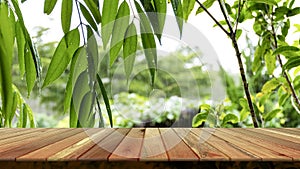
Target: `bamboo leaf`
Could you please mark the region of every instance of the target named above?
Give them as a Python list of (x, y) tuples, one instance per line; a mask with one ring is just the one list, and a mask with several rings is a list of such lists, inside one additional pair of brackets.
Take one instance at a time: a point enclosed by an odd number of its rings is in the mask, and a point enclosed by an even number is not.
[(206, 112), (202, 112), (197, 114), (197, 115), (193, 117), (192, 123), (192, 127), (199, 127), (202, 123), (206, 121), (208, 114), (207, 110)]
[(24, 102), (22, 108), (23, 108), (22, 113), (22, 117), (19, 118), (22, 118), (22, 126), (21, 124), (22, 128), (26, 128), (27, 124), (27, 114), (28, 110), (26, 105)]
[(35, 128), (35, 124), (33, 112), (30, 107), (26, 104), (25, 103), (26, 111), (28, 113), (26, 113), (28, 117), (30, 124), (30, 128)]
[(182, 37), (183, 21), (183, 11), (182, 7), (181, 0), (171, 0), (172, 7), (175, 15), (176, 16), (176, 20), (179, 28), (180, 33), (180, 37)]
[(23, 77), (25, 73), (25, 63), (24, 56), (25, 46), (26, 42), (25, 39), (22, 29), (21, 24), (20, 26), (20, 21), (17, 21), (16, 24), (16, 38), (18, 53), (18, 62), (19, 66), (20, 76)]
[(113, 127), (112, 113), (111, 110), (109, 101), (105, 88), (101, 79), (99, 75), (100, 74), (97, 74), (97, 78), (98, 84), (100, 88), (104, 102), (106, 106), (106, 108), (108, 115), (111, 127)]
[(93, 16), (97, 23), (97, 24), (101, 23), (101, 15), (99, 9), (97, 5), (94, 1), (95, 0), (84, 0), (85, 3), (91, 12)]
[(79, 126), (77, 123), (77, 127), (94, 127), (94, 124), (91, 124), (90, 121), (91, 121), (90, 118), (93, 117), (92, 114), (93, 105), (95, 100), (95, 94), (89, 91), (84, 96), (81, 102), (80, 107), (78, 118)]
[(75, 110), (73, 100), (71, 100), (70, 111), (70, 117), (69, 124), (70, 128), (76, 128), (78, 123), (78, 115), (76, 111)]
[(269, 52), (265, 54), (265, 59), (264, 57), (266, 65), (268, 74), (271, 75), (272, 75), (276, 67), (276, 57), (274, 56)]
[(99, 62), (98, 55), (98, 48), (97, 41), (93, 33), (92, 29), (88, 26), (87, 27), (88, 36), (87, 47), (87, 52), (88, 66), (90, 89), (93, 89), (93, 84), (96, 78), (96, 74), (98, 67)]
[(65, 35), (59, 43), (56, 49), (53, 57), (50, 64), (44, 81), (43, 86), (44, 87), (50, 84), (55, 80), (64, 72), (70, 61), (71, 60), (74, 53), (77, 49), (79, 45), (80, 41), (80, 37), (78, 29), (76, 28)]
[(264, 114), (264, 118), (265, 122), (271, 121), (274, 117), (275, 118), (278, 113), (282, 112), (282, 110), (280, 109), (274, 109), (276, 110), (271, 110), (273, 111), (266, 113), (268, 114)]
[(266, 4), (271, 5), (277, 6), (277, 2), (274, 0), (248, 0), (248, 2), (262, 3)]
[(125, 73), (128, 80), (129, 78), (129, 77), (132, 72), (136, 55), (137, 45), (137, 33), (136, 28), (134, 24), (135, 23), (131, 23), (127, 29), (123, 46), (123, 53), (124, 65)]
[(156, 12), (158, 23), (158, 25), (156, 29), (154, 29), (156, 35), (161, 45), (161, 38), (165, 23), (167, 8), (167, 4), (166, 0), (154, 0), (154, 4), (157, 14)]
[(118, 8), (118, 4), (119, 0), (104, 0), (103, 4), (102, 15), (102, 19), (101, 32), (103, 44), (104, 49), (105, 49), (107, 45), (111, 35), (113, 28), (114, 22), (117, 12)]
[(110, 63), (111, 67), (112, 65), (115, 61), (123, 44), (124, 38), (124, 36), (126, 32), (126, 30), (129, 24), (129, 18), (130, 20), (129, 14), (130, 16), (130, 10), (128, 5), (126, 1), (123, 1), (119, 8), (114, 25), (111, 42), (110, 47)]
[(71, 102), (73, 89), (74, 87), (74, 82), (73, 84), (74, 79), (77, 80), (78, 76), (77, 74), (77, 77), (75, 71), (75, 67), (78, 72), (81, 72), (85, 70), (87, 66), (87, 64), (82, 64), (85, 62), (81, 60), (86, 60), (86, 52), (84, 47), (83, 46), (79, 48), (78, 48), (74, 54), (71, 62), (70, 73), (67, 84), (65, 92), (64, 107), (64, 112), (68, 112), (66, 111), (70, 108)]
[(156, 70), (157, 68), (157, 56), (156, 45), (154, 37), (149, 21), (143, 11), (139, 4), (135, 1), (136, 7), (140, 17), (140, 24), (142, 43), (147, 62), (151, 77), (151, 82), (153, 86), (154, 83)]
[(97, 25), (94, 20), (90, 13), (86, 8), (85, 6), (80, 3), (79, 2), (80, 8), (80, 9), (83, 15), (86, 20), (95, 31), (98, 32), (98, 29)]
[(12, 60), (13, 56), (14, 38), (14, 22), (13, 24), (14, 17), (13, 15), (8, 12), (10, 12), (8, 6), (5, 2), (1, 2), (0, 5), (0, 18), (1, 22), (0, 27), (0, 78), (1, 87), (0, 88), (1, 92), (2, 110), (2, 111), (5, 122), (5, 126), (9, 127), (9, 119), (13, 104), (12, 78)]
[(73, 8), (73, 0), (62, 0), (61, 15), (61, 23), (63, 31), (65, 34), (70, 31), (71, 20)]
[[(27, 92), (28, 97), (30, 96), (30, 92), (31, 92), (35, 84), (36, 76), (36, 71), (34, 62), (32, 54), (28, 49), (25, 54), (25, 65), (26, 75), (25, 73), (26, 77), (27, 89), (28, 94)], [(28, 44), (26, 44), (27, 48), (29, 47)]]
[[(208, 9), (213, 5), (216, 0), (205, 0), (207, 1), (203, 2), (203, 6), (207, 9)], [(196, 12), (196, 15), (203, 12), (205, 10), (201, 7), (199, 7)]]
[(183, 17), (186, 22), (187, 22), (188, 18), (194, 7), (196, 1), (194, 0), (183, 0)]
[(44, 13), (48, 15), (51, 14), (51, 13), (53, 10), (57, 2), (57, 0), (45, 0), (44, 5)]

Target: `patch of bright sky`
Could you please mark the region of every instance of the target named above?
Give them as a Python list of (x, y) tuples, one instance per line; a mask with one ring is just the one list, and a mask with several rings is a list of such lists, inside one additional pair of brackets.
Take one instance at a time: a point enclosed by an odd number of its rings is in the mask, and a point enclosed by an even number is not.
[[(210, 43), (213, 47), (218, 57), (218, 59), (222, 66), (228, 71), (232, 73), (238, 73), (238, 67), (233, 47), (232, 48), (231, 42), (221, 30), (217, 27), (213, 28), (214, 22), (205, 13), (195, 16), (195, 9), (190, 16), (188, 22), (195, 27), (206, 37), (207, 41), (201, 43), (205, 45), (206, 43)], [(38, 26), (44, 27), (49, 29), (44, 39), (45, 42), (58, 41), (62, 38), (63, 34), (60, 21), (60, 17), (61, 1), (58, 1), (56, 6), (54, 10), (50, 16), (43, 13), (43, 0), (27, 0), (25, 3), (21, 4), (21, 9), (23, 13), (24, 19), (27, 27), (33, 36)], [(162, 46), (158, 46), (158, 49), (171, 52), (177, 49), (180, 45), (185, 44), (177, 37), (169, 37), (162, 38)], [(221, 13), (219, 11), (218, 5), (214, 4), (212, 8), (209, 9), (218, 20), (223, 20)], [(74, 12), (72, 19), (71, 28), (78, 26), (79, 22), (78, 15)], [(293, 29), (292, 27), (288, 40), (291, 44), (294, 39), (299, 39), (299, 35), (292, 35)], [(242, 36), (238, 42), (242, 49), (246, 48), (245, 38)], [(250, 29), (249, 32), (251, 32), (252, 27), (250, 22), (245, 23), (247, 24), (240, 25), (244, 28)], [(249, 33), (248, 35), (253, 42), (257, 42), (257, 37), (253, 34)], [(300, 17), (293, 17), (291, 20), (291, 26), (295, 23), (300, 20)], [(170, 6), (168, 6), (168, 14), (173, 16), (173, 12)], [(294, 6), (300, 6), (300, 2), (297, 0)], [(202, 50), (206, 49), (200, 48)], [(185, 30), (185, 26), (183, 29)]]

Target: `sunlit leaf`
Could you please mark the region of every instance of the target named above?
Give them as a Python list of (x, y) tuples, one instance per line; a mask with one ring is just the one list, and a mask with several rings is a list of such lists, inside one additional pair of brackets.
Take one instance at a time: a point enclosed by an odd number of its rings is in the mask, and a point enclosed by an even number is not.
[(285, 52), (296, 52), (300, 51), (300, 49), (294, 46), (282, 46), (278, 48), (273, 52), (273, 55), (283, 54), (283, 56)]
[(192, 127), (197, 127), (201, 125), (202, 123), (206, 121), (208, 114), (207, 110), (206, 112), (203, 112), (199, 113), (193, 117), (192, 123)]
[(103, 44), (103, 46), (105, 49), (107, 45), (111, 35), (112, 34), (113, 26), (114, 25), (113, 22), (114, 21), (117, 14), (118, 6), (118, 4), (119, 0), (104, 0), (103, 4), (102, 13), (102, 17), (101, 32)]
[(281, 85), (280, 81), (275, 78), (274, 78), (270, 80), (265, 83), (262, 88), (262, 92), (264, 93), (268, 93), (274, 90), (280, 85)]
[(123, 1), (119, 8), (114, 25), (111, 42), (110, 45), (110, 63), (111, 67), (112, 65), (115, 61), (123, 44), (124, 38), (126, 31), (127, 28), (129, 24), (130, 14), (130, 10), (128, 5), (126, 1)]
[(277, 6), (277, 2), (274, 0), (248, 0), (248, 2), (262, 3), (266, 4), (271, 5)]
[(185, 21), (187, 21), (189, 16), (193, 9), (196, 1), (194, 0), (183, 0), (183, 17)]
[(100, 88), (102, 95), (106, 108), (108, 115), (111, 127), (113, 127), (112, 112), (111, 110), (109, 101), (106, 90), (105, 89), (104, 85), (99, 75), (100, 74), (97, 74), (97, 78), (98, 84)]
[(278, 113), (282, 112), (282, 110), (280, 109), (276, 109), (272, 111), (267, 113), (268, 114), (264, 114), (264, 119), (266, 122), (270, 121), (274, 118), (275, 118)]
[[(28, 96), (30, 96), (30, 92), (31, 92), (35, 84), (36, 76), (36, 71), (34, 62), (32, 54), (30, 51), (26, 51), (25, 56), (25, 65), (26, 75), (25, 73), (26, 78), (27, 88)], [(27, 43), (26, 46), (28, 47)]]
[(166, 14), (167, 10), (167, 5), (166, 0), (154, 0), (154, 5), (157, 13), (158, 25), (157, 29), (154, 29), (155, 33), (158, 38), (161, 44), (161, 38), (165, 23)]
[(79, 2), (80, 8), (80, 9), (83, 15), (86, 20), (95, 31), (98, 32), (98, 29), (97, 25), (94, 20), (90, 13), (86, 8), (85, 6), (80, 3)]
[(44, 81), (43, 86), (44, 87), (50, 84), (55, 80), (64, 72), (68, 65), (74, 53), (77, 49), (79, 45), (80, 41), (80, 37), (78, 29), (76, 28), (65, 35), (59, 43), (56, 49), (50, 64)]
[(137, 33), (136, 28), (134, 24), (135, 23), (131, 23), (127, 29), (123, 46), (123, 53), (124, 65), (125, 73), (128, 80), (129, 78), (129, 77), (133, 69), (136, 54), (137, 46)]
[(45, 0), (44, 3), (44, 13), (48, 15), (52, 12), (57, 2), (57, 0)]
[(276, 56), (273, 55), (269, 52), (265, 54), (265, 59), (264, 57), (266, 65), (268, 74), (271, 75), (272, 75), (276, 67)]
[(25, 47), (26, 41), (25, 43), (25, 38), (23, 33), (22, 28), (19, 21), (17, 21), (16, 24), (16, 39), (18, 51), (18, 62), (19, 66), (20, 76), (23, 77), (25, 73), (25, 62), (24, 57)]
[(180, 37), (182, 36), (183, 22), (183, 11), (182, 7), (181, 0), (171, 0), (172, 7), (175, 15), (176, 16), (176, 20), (179, 28), (180, 33)]
[(85, 3), (91, 12), (93, 16), (97, 23), (97, 24), (101, 23), (101, 15), (97, 5), (94, 1), (95, 0), (84, 0)]
[(61, 23), (63, 31), (66, 35), (67, 31), (68, 33), (70, 29), (72, 14), (73, 8), (73, 0), (62, 0), (61, 15)]
[(22, 113), (20, 118), (22, 119), (22, 123), (21, 127), (24, 128), (26, 128), (27, 124), (27, 117), (28, 115), (27, 114), (28, 110), (26, 104), (23, 103), (22, 110), (23, 108)]
[[(207, 9), (208, 9), (213, 5), (216, 0), (205, 0), (207, 1), (203, 2), (203, 6)], [(201, 7), (199, 7), (196, 12), (196, 15), (203, 12), (205, 10)]]
[(233, 114), (227, 114), (223, 119), (222, 124), (224, 125), (229, 122), (234, 123), (232, 124), (238, 123), (239, 120), (237, 116)]

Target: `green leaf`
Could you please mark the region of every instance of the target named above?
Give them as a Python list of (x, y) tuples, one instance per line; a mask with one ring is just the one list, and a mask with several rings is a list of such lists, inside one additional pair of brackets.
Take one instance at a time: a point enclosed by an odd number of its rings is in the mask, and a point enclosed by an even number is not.
[(231, 114), (228, 114), (223, 118), (222, 125), (224, 125), (228, 123), (229, 122), (230, 122), (234, 124), (239, 122), (239, 120), (237, 116), (233, 114), (229, 113)]
[(25, 103), (23, 103), (23, 104), (22, 108), (23, 106), (22, 114), (20, 118), (22, 119), (22, 126), (21, 124), (22, 128), (26, 128), (27, 124), (27, 115), (28, 117), (27, 113), (28, 111), (27, 107)]
[(275, 78), (274, 78), (270, 80), (265, 83), (262, 88), (262, 92), (265, 93), (269, 93), (274, 90), (280, 85), (281, 85), (280, 81)]
[(65, 34), (70, 31), (71, 20), (73, 8), (73, 0), (62, 0), (61, 15), (61, 23), (63, 31)]
[(115, 61), (123, 44), (124, 38), (126, 31), (127, 28), (129, 24), (130, 14), (130, 10), (128, 5), (126, 1), (123, 1), (119, 8), (114, 25), (111, 42), (110, 47), (110, 67)]
[(206, 121), (208, 114), (207, 110), (206, 112), (203, 112), (199, 113), (193, 117), (192, 123), (192, 127), (197, 127), (201, 125), (202, 123)]
[[(36, 71), (34, 62), (32, 54), (30, 51), (27, 51), (25, 54), (25, 65), (26, 75), (25, 73), (26, 77), (27, 89), (28, 94), (26, 95), (30, 96), (30, 92), (31, 92), (35, 84), (36, 76)], [(27, 43), (26, 46), (28, 47)]]
[(278, 48), (273, 52), (273, 55), (276, 55), (280, 54), (285, 55), (286, 52), (296, 52), (300, 51), (300, 49), (294, 46), (282, 46)]
[(140, 17), (140, 24), (142, 43), (147, 62), (151, 77), (151, 82), (153, 86), (155, 78), (155, 74), (157, 67), (157, 56), (156, 45), (154, 37), (149, 21), (146, 16), (143, 12), (139, 4), (135, 1), (136, 7)]
[(86, 8), (85, 6), (80, 3), (79, 2), (80, 8), (80, 9), (83, 15), (86, 20), (95, 31), (98, 32), (98, 28), (96, 23), (95, 22), (93, 18), (89, 12)]
[(45, 0), (44, 5), (44, 13), (48, 15), (52, 12), (57, 2), (57, 0)]
[(104, 49), (105, 49), (107, 45), (111, 35), (113, 29), (115, 17), (116, 17), (118, 8), (118, 4), (119, 0), (104, 0), (103, 4), (102, 15), (102, 19), (101, 32), (103, 44)]
[(127, 29), (123, 46), (123, 53), (124, 65), (125, 73), (128, 80), (130, 76), (130, 75), (132, 72), (136, 55), (137, 45), (137, 33), (136, 28), (134, 24), (135, 23), (131, 23)]
[(33, 112), (30, 107), (26, 104), (25, 105), (27, 111), (27, 115), (30, 123), (30, 128), (35, 128), (35, 124)]
[(274, 0), (248, 0), (248, 2), (262, 3), (266, 4), (271, 5), (277, 6), (277, 2)]
[(0, 28), (0, 79), (1, 87), (0, 87), (2, 106), (2, 111), (5, 122), (5, 126), (9, 128), (9, 115), (11, 112), (13, 104), (12, 78), (12, 63), (14, 44), (14, 18), (13, 14), (9, 14), (9, 10), (8, 6), (5, 2), (1, 2), (0, 5), (0, 19), (1, 21)]
[(288, 93), (284, 93), (286, 94), (282, 94), (279, 98), (278, 102), (280, 106), (284, 106), (286, 102), (290, 96)]
[(300, 12), (300, 7), (296, 7), (296, 8), (289, 10), (289, 12), (287, 14), (288, 17), (291, 17), (299, 14)]
[(53, 57), (50, 64), (44, 81), (43, 86), (44, 87), (48, 85), (58, 78), (65, 70), (67, 67), (74, 53), (77, 49), (79, 46), (80, 41), (80, 37), (78, 29), (76, 28), (65, 35), (59, 43), (56, 49)]
[[(208, 9), (213, 5), (216, 0), (205, 0), (207, 1), (203, 2), (203, 6), (207, 9)], [(196, 15), (203, 12), (205, 10), (201, 7), (199, 7), (196, 12)]]
[(276, 109), (272, 111), (267, 113), (268, 114), (264, 114), (264, 117), (263, 115), (265, 122), (271, 121), (274, 117), (275, 118), (278, 113), (282, 112), (282, 110), (280, 109)]
[(266, 65), (268, 74), (271, 75), (272, 75), (276, 67), (276, 57), (269, 52), (265, 54), (265, 59), (264, 57)]
[(187, 22), (188, 18), (194, 7), (196, 1), (194, 0), (183, 0), (183, 17), (186, 22)]
[(106, 106), (106, 108), (108, 115), (111, 127), (113, 127), (112, 112), (111, 110), (109, 101), (106, 90), (105, 89), (104, 85), (99, 75), (100, 74), (97, 74), (97, 78), (98, 84), (100, 88), (104, 102)]
[(176, 16), (176, 20), (179, 28), (180, 34), (180, 38), (182, 37), (183, 21), (183, 11), (182, 7), (181, 0), (171, 0), (172, 7), (175, 15)]
[(65, 92), (64, 103), (64, 112), (68, 112), (67, 111), (70, 107), (71, 103), (73, 88), (74, 88), (74, 84), (73, 82), (77, 80), (78, 76), (75, 72), (75, 67), (76, 69), (76, 71), (81, 72), (85, 70), (87, 66), (87, 64), (84, 64), (84, 59), (86, 62), (86, 52), (84, 47), (83, 46), (79, 48), (78, 48), (74, 54), (72, 60), (70, 69), (70, 73), (67, 84)]
[(165, 23), (166, 14), (167, 10), (167, 4), (166, 0), (154, 0), (154, 6), (156, 10), (157, 14), (156, 12), (158, 23), (158, 27), (156, 28), (154, 28), (155, 33), (160, 43), (161, 43), (161, 38)]
[(20, 26), (20, 21), (17, 21), (16, 24), (16, 39), (18, 51), (18, 62), (19, 66), (20, 76), (23, 77), (25, 73), (25, 62), (24, 58), (25, 46), (26, 42), (25, 39), (22, 29), (21, 24)]
[(93, 84), (95, 80), (99, 62), (98, 55), (98, 46), (96, 38), (93, 33), (92, 28), (91, 30), (90, 26), (87, 26), (87, 32), (88, 38), (87, 47), (87, 51), (88, 67), (89, 79), (90, 87), (91, 91), (93, 88)]
[(97, 23), (97, 24), (101, 23), (101, 16), (98, 6), (97, 8), (97, 4), (93, 1), (95, 0), (84, 0), (85, 3), (91, 12), (93, 16)]
[(92, 121), (89, 119), (95, 117), (92, 114), (93, 107), (95, 100), (95, 94), (91, 92), (87, 92), (84, 96), (80, 105), (80, 111), (79, 109), (78, 119), (79, 125), (77, 124), (78, 127), (94, 127), (94, 124), (89, 123)]
[(289, 8), (293, 8), (292, 7), (294, 4), (295, 0), (291, 0), (290, 5), (289, 3)]
[(71, 100), (70, 111), (70, 117), (69, 124), (70, 128), (76, 128), (78, 124), (78, 114), (75, 110), (75, 106), (74, 105), (73, 100)]
[(241, 37), (242, 31), (241, 29), (237, 29), (236, 34), (236, 39), (239, 39), (240, 35)]
[(300, 65), (300, 56), (295, 56), (297, 57), (293, 57), (289, 58), (287, 62), (285, 63), (284, 68), (284, 69), (289, 70)]
[(242, 122), (243, 121), (249, 116), (250, 112), (244, 109), (240, 112), (240, 121)]

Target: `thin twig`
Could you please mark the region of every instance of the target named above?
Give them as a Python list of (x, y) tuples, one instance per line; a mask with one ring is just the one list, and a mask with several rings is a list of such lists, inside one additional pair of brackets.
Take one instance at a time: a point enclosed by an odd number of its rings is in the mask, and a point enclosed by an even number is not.
[(85, 46), (87, 44), (86, 41), (83, 27), (84, 23), (83, 24), (82, 20), (79, 8), (78, 4), (78, 0), (75, 0), (77, 10), (80, 23), (80, 25), (82, 33), (84, 44)]
[[(283, 75), (287, 82), (290, 89), (292, 93), (292, 95), (298, 106), (299, 108), (300, 106), (300, 101), (291, 82), (287, 73), (285, 69), (284, 71), (283, 64), (283, 63), (280, 55), (278, 53), (277, 58), (280, 66), (283, 71)], [(271, 23), (272, 33), (274, 40), (274, 46), (276, 50), (278, 47), (277, 37), (275, 29), (273, 23), (273, 16), (269, 19), (271, 19)]]
[(233, 30), (232, 25), (227, 15), (222, 2), (220, 1), (222, 0), (218, 0), (219, 5), (225, 20), (228, 26), (230, 31), (230, 35), (233, 36), (234, 34), (233, 35)]
[(203, 9), (215, 23), (220, 27), (227, 36), (230, 36), (230, 33), (218, 22), (215, 18), (206, 8), (201, 2), (198, 1), (200, 0), (196, 0), (196, 2), (200, 5), (201, 9), (202, 7)]
[(243, 3), (241, 3), (241, 0), (239, 0), (239, 4), (237, 16), (235, 26), (234, 34), (236, 34), (236, 33), (238, 29), (239, 20), (241, 15), (241, 12), (246, 1), (244, 0), (243, 1)]

